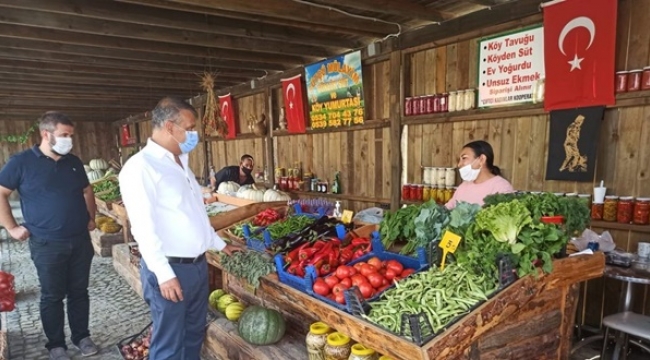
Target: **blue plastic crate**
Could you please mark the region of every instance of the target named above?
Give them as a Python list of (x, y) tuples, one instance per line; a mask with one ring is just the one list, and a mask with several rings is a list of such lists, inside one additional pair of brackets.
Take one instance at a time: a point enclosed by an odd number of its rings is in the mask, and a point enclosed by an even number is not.
[[(425, 248), (417, 247), (417, 258), (386, 251), (381, 241), (379, 232), (375, 231), (372, 235), (372, 250), (367, 254), (359, 258), (352, 261), (347, 265), (352, 266), (357, 263), (362, 262), (367, 262), (371, 257), (376, 257), (383, 261), (394, 260), (398, 261), (406, 268), (414, 269), (416, 273), (427, 270), (431, 264), (428, 264)], [(314, 293), (312, 289), (313, 283), (317, 277), (308, 278), (307, 293), (320, 300), (325, 302), (334, 307), (352, 314), (352, 310), (348, 304), (340, 304), (326, 297)], [(378, 293), (365, 301), (370, 302), (378, 299), (383, 292)], [(383, 291), (385, 291), (395, 286), (394, 283)]]
[(282, 254), (277, 254), (274, 258), (275, 263), (277, 272), (279, 279), (282, 283), (286, 284), (300, 291), (305, 292), (307, 291), (307, 286), (309, 283), (309, 289), (311, 289), (311, 285), (316, 276), (316, 271), (314, 267), (310, 265), (306, 267), (305, 272), (305, 276), (302, 278), (298, 276), (290, 274), (284, 270), (285, 264), (284, 259)]

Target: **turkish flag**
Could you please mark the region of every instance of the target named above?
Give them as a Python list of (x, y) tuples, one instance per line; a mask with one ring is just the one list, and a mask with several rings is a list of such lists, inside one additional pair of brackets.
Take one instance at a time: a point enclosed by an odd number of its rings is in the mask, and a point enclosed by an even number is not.
[(306, 133), (305, 114), (303, 103), (303, 98), (302, 75), (300, 74), (290, 78), (281, 80), (282, 82), (283, 96), (285, 107), (285, 113), (287, 121), (287, 128), (290, 133)]
[(219, 101), (221, 112), (221, 117), (226, 123), (228, 127), (228, 132), (226, 136), (227, 139), (234, 139), (236, 134), (236, 113), (233, 104), (233, 100), (231, 94), (226, 94), (228, 95), (219, 96)]
[(545, 111), (603, 105), (611, 105), (615, 103), (615, 91), (614, 86), (617, 7), (618, 0), (558, 0), (543, 4), (544, 10), (544, 57), (546, 78), (545, 83)]

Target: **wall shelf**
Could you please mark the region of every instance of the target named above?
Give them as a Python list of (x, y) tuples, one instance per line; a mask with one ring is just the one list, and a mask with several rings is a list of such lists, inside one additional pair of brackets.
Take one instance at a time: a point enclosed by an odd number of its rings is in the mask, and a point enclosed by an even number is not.
[(590, 226), (593, 228), (630, 231), (644, 233), (650, 233), (650, 225), (644, 225), (626, 224), (615, 222), (602, 221), (592, 220)]
[(316, 192), (296, 191), (288, 191), (287, 193), (301, 197), (301, 196), (316, 197), (328, 198), (342, 200), (363, 202), (374, 203), (390, 203), (390, 199), (374, 198), (344, 194), (337, 194)]

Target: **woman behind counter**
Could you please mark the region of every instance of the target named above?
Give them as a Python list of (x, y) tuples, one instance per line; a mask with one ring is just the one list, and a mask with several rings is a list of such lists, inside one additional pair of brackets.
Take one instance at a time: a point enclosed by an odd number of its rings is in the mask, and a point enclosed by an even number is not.
[(483, 200), (486, 196), (497, 193), (509, 193), (514, 192), (512, 185), (505, 179), (501, 176), (500, 168), (494, 165), (494, 153), (490, 144), (484, 141), (472, 141), (465, 145), (460, 153), (458, 166), (460, 175), (463, 181), (458, 188), (451, 199), (444, 205), (449, 209), (453, 209), (457, 202), (465, 202), (482, 205), (485, 204)]

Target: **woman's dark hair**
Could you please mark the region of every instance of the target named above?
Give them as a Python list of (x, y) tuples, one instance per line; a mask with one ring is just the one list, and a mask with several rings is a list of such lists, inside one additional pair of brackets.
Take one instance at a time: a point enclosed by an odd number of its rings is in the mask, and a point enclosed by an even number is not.
[(494, 165), (494, 154), (492, 146), (486, 141), (478, 140), (466, 144), (463, 148), (471, 148), (477, 158), (478, 157), (485, 154), (486, 160), (486, 164), (491, 173), (494, 175), (501, 176), (501, 171), (499, 167)]

